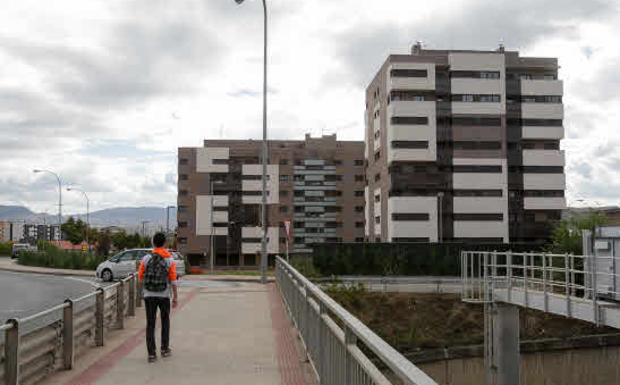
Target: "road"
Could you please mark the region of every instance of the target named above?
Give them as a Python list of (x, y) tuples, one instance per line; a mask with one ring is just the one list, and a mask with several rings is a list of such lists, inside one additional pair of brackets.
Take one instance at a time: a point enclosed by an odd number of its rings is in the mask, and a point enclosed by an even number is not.
[(61, 303), (67, 298), (76, 298), (94, 290), (96, 283), (92, 280), (81, 277), (69, 277), (29, 274), (0, 271), (0, 323), (4, 323), (7, 319), (17, 317), (24, 317)]

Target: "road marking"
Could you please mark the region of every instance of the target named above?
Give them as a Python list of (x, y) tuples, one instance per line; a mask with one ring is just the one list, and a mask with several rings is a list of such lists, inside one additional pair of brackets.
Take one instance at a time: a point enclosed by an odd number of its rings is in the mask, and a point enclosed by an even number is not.
[(95, 281), (90, 280), (76, 277), (67, 276), (64, 278), (71, 280), (88, 284), (96, 288), (97, 288), (104, 287)]

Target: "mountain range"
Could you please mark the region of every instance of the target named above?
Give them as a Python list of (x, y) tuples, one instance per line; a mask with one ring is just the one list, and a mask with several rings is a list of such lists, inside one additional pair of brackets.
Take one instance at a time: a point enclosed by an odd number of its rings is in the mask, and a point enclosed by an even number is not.
[[(130, 231), (142, 231), (142, 221), (148, 221), (149, 222), (145, 225), (150, 232), (159, 229), (166, 229), (166, 209), (163, 207), (119, 207), (95, 211), (90, 213), (89, 218), (91, 226), (96, 227), (116, 226), (124, 228)], [(14, 206), (0, 205), (0, 221), (5, 221), (33, 223), (57, 223), (57, 215), (52, 215), (44, 213), (36, 213), (23, 206)], [(176, 208), (170, 208), (170, 227), (174, 229), (176, 220)], [(63, 215), (63, 221), (71, 217), (87, 220), (85, 214)]]

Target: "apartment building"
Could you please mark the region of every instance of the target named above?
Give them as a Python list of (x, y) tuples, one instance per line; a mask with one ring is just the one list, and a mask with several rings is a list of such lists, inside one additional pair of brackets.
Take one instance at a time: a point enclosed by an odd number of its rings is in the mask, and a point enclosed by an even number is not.
[(427, 50), (416, 44), (409, 55), (390, 55), (366, 90), (366, 111), (365, 156), (367, 160), (366, 217), (366, 237), (374, 242), (460, 241), (483, 242), (541, 242), (549, 237), (551, 224), (559, 219), (565, 206), (564, 152), (560, 150), (560, 141), (563, 137), (563, 83), (558, 78), (558, 63), (556, 58), (520, 57), (519, 52), (507, 51), (502, 47), (495, 51)]
[[(290, 254), (311, 253), (311, 245), (320, 242), (360, 242), (364, 240), (364, 143), (360, 141), (338, 141), (335, 134), (316, 138), (306, 135), (305, 140), (273, 140), (268, 142), (267, 199), (268, 253), (270, 257), (287, 253), (287, 239)], [(177, 238), (179, 250), (195, 261), (207, 264), (212, 247), (216, 266), (257, 266), (260, 261), (261, 235), (261, 192), (262, 186), (261, 141), (247, 140), (206, 140), (201, 148), (178, 148), (178, 223)], [(285, 222), (290, 222), (289, 238), (285, 230)]]

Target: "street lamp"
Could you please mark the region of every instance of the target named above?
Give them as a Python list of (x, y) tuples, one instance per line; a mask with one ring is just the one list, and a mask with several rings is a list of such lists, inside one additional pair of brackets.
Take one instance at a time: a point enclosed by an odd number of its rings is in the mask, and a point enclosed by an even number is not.
[(81, 189), (74, 187), (69, 187), (68, 186), (67, 191), (76, 191), (81, 193), (85, 199), (86, 201), (86, 222), (87, 226), (86, 233), (86, 240), (88, 249), (90, 252), (89, 233), (90, 228), (89, 215), (89, 199), (85, 191)]
[(61, 229), (62, 223), (62, 182), (60, 176), (56, 173), (49, 170), (39, 169), (34, 169), (33, 172), (36, 173), (47, 173), (51, 174), (56, 177), (58, 184), (59, 197), (58, 210), (58, 215), (59, 235), (59, 240), (62, 240), (62, 227)]
[[(267, 146), (267, 46), (267, 20), (268, 22), (266, 0), (262, 0), (264, 15), (264, 38), (263, 83), (263, 130), (262, 153), (262, 203), (261, 207), (262, 229), (261, 252), (261, 283), (266, 283), (267, 281), (266, 273), (267, 267), (267, 214), (266, 210), (267, 200), (266, 182), (267, 176), (267, 155), (268, 151)], [(242, 4), (245, 0), (233, 0), (238, 4)]]

